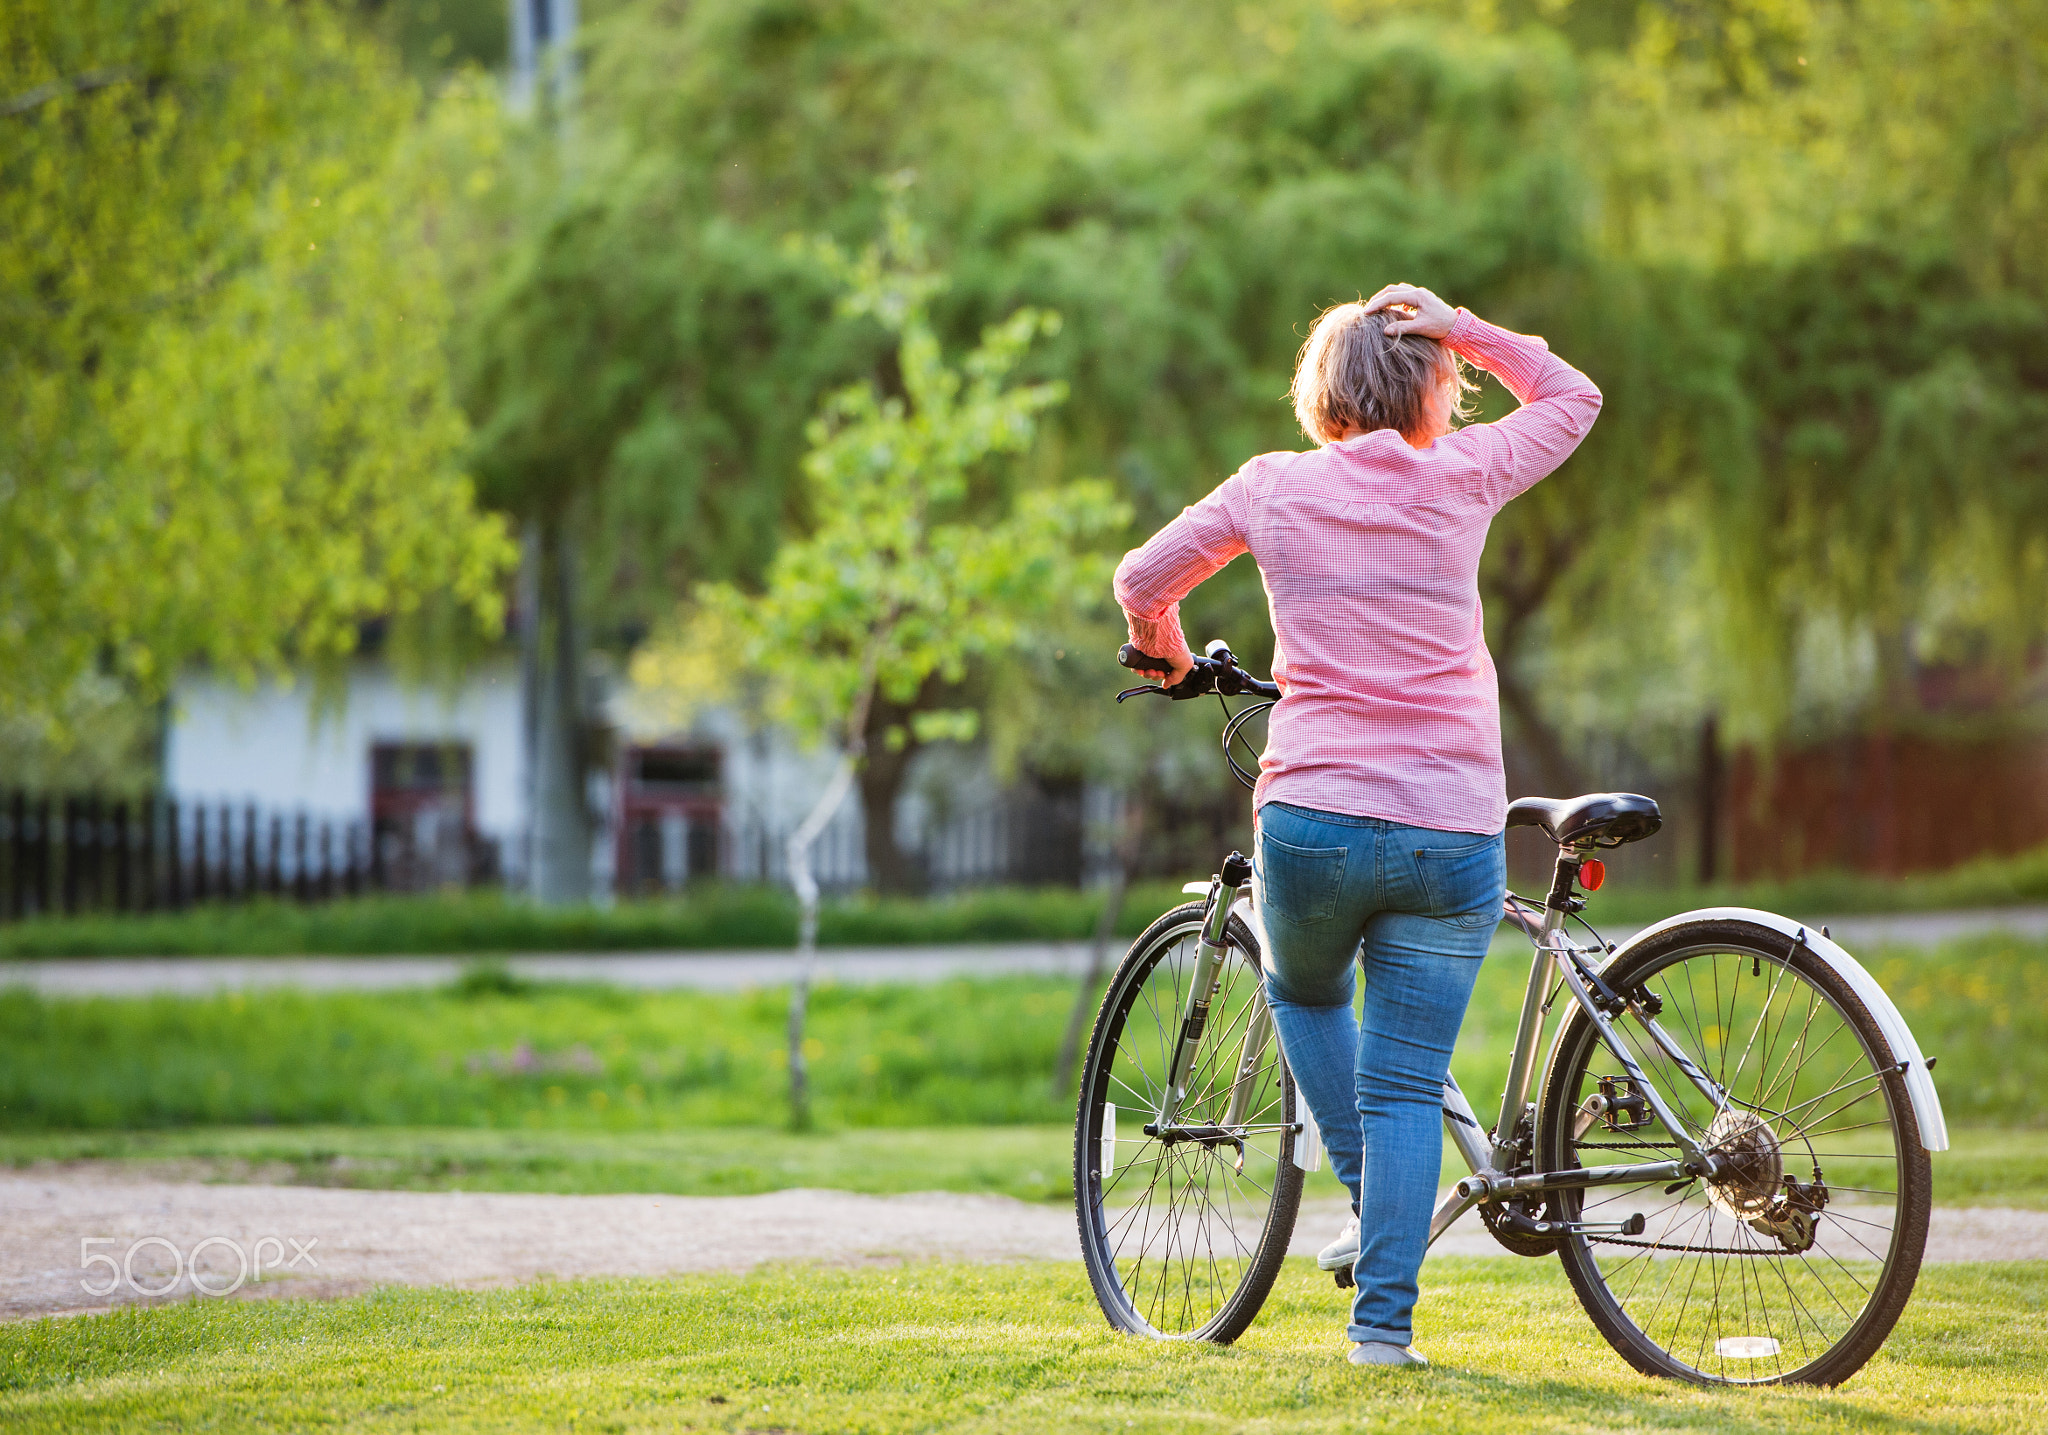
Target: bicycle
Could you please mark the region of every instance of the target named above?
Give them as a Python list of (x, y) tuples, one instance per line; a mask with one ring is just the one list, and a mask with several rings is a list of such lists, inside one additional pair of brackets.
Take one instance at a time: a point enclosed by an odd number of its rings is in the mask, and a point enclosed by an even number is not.
[[(1930, 1154), (1949, 1144), (1932, 1068), (1882, 987), (1826, 932), (1765, 911), (1724, 907), (1686, 912), (1610, 945), (1579, 914), (1606, 877), (1598, 852), (1653, 835), (1663, 818), (1650, 797), (1593, 793), (1566, 801), (1524, 797), (1510, 806), (1507, 824), (1539, 826), (1559, 848), (1544, 902), (1508, 894), (1502, 915), (1535, 949), (1496, 1123), (1485, 1128), (1453, 1077), (1443, 1084), (1444, 1126), (1469, 1172), (1441, 1199), (1430, 1224), (1431, 1243), (1474, 1208), (1501, 1247), (1522, 1257), (1558, 1256), (1587, 1316), (1619, 1355), (1643, 1373), (1709, 1384), (1837, 1384), (1857, 1372), (1888, 1336), (1917, 1280), (1932, 1204)], [(1260, 921), (1246, 886), (1253, 864), (1233, 851), (1191, 901), (1164, 914), (1138, 938), (1109, 981), (1083, 1066), (1074, 1152), (1077, 1225), (1090, 1282), (1111, 1326), (1137, 1335), (1228, 1343), (1248, 1328), (1274, 1284), (1292, 1237), (1305, 1173), (1319, 1166), (1319, 1137), (1279, 1049), (1263, 996)], [(1280, 699), (1279, 688), (1248, 675), (1219, 640), (1177, 686), (1126, 689), (1183, 700), (1215, 693), (1225, 711), (1224, 754), (1241, 782), (1255, 779), (1231, 751), (1248, 721)], [(1538, 1061), (1552, 1007), (1568, 998), (1545, 1060)], [(1125, 645), (1122, 662), (1156, 672), (1169, 666)], [(1232, 714), (1226, 696), (1267, 698)]]

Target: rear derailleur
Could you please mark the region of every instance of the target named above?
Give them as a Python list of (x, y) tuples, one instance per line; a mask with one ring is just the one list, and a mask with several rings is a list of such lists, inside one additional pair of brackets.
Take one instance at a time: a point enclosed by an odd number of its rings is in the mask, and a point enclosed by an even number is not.
[(1815, 1240), (1818, 1216), (1828, 1203), (1829, 1193), (1816, 1166), (1813, 1183), (1803, 1184), (1790, 1174), (1783, 1176), (1784, 1188), (1763, 1211), (1748, 1220), (1747, 1224), (1755, 1231), (1776, 1238), (1789, 1253), (1801, 1253), (1811, 1249)]

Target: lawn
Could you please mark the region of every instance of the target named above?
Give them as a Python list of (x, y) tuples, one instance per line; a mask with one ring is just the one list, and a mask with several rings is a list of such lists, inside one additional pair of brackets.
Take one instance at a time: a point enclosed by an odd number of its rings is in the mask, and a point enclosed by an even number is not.
[(2048, 1265), (1930, 1267), (1890, 1344), (1842, 1390), (1708, 1391), (1636, 1376), (1594, 1334), (1555, 1263), (1504, 1259), (1435, 1261), (1425, 1268), (1416, 1342), (1436, 1363), (1428, 1372), (1359, 1370), (1342, 1363), (1342, 1305), (1330, 1282), (1303, 1261), (1291, 1261), (1257, 1325), (1233, 1348), (1141, 1342), (1107, 1330), (1077, 1264), (1044, 1262), (992, 1267), (919, 1265), (851, 1271), (783, 1267), (741, 1276), (536, 1284), (495, 1292), (389, 1289), (342, 1302), (202, 1302), (0, 1327), (0, 1422), (18, 1431), (269, 1427), (863, 1432), (1506, 1431), (2038, 1431), (2048, 1425)]
[[(785, 993), (630, 992), (594, 986), (554, 985), (504, 990), (478, 983), (448, 989), (385, 993), (265, 991), (200, 998), (47, 999), (21, 989), (0, 990), (0, 1131), (113, 1131), (200, 1125), (387, 1125), (633, 1131), (775, 1124), (785, 1103)], [(1071, 1095), (1053, 1090), (1052, 1069), (1075, 984), (1056, 978), (1017, 977), (914, 985), (824, 986), (813, 997), (810, 1060), (819, 1116), (827, 1127), (1060, 1124), (1071, 1122)], [(1873, 955), (1869, 960), (1933, 1057), (1948, 1119), (1958, 1126), (2048, 1127), (2048, 942), (1983, 936), (1927, 952)], [(1486, 960), (1452, 1068), (1482, 1113), (1496, 1108), (1528, 964), (1526, 953), (1504, 952)]]
[[(543, 907), (496, 892), (418, 896), (371, 896), (310, 907), (272, 900), (155, 914), (58, 916), (0, 925), (0, 959), (38, 957), (333, 954), (343, 955), (787, 948), (796, 942), (794, 898), (779, 888), (715, 884), (676, 898), (622, 901), (606, 906)], [(1615, 882), (1593, 897), (1588, 914), (1597, 922), (1641, 925), (1693, 907), (1728, 904), (1760, 907), (1806, 918), (2048, 901), (2048, 845), (2016, 856), (1981, 859), (1945, 872), (1895, 879), (1824, 871), (1787, 881), (1668, 886)], [(1086, 939), (1096, 927), (1103, 895), (1098, 889), (987, 889), (928, 899), (846, 897), (825, 903), (818, 937), (823, 945), (881, 945)], [(1182, 898), (1179, 880), (1137, 884), (1129, 894), (1116, 931), (1128, 938)]]
[[(0, 927), (0, 957), (43, 957), (326, 954), (341, 955), (789, 948), (797, 941), (797, 905), (787, 890), (767, 887), (716, 884), (677, 898), (628, 900), (606, 905), (546, 907), (493, 891), (417, 896), (370, 896), (310, 906), (270, 900), (142, 915), (45, 916)], [(931, 899), (844, 897), (828, 900), (821, 911), (819, 939), (823, 945), (889, 945), (1087, 939), (1098, 923), (1104, 893), (1092, 888), (984, 889)], [(1116, 928), (1125, 938), (1136, 934), (1161, 912), (1185, 899), (1179, 882), (1133, 885)]]

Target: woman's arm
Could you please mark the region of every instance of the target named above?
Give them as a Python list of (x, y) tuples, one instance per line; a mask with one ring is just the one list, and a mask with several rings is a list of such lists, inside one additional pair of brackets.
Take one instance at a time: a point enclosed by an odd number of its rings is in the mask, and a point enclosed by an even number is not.
[(1167, 687), (1179, 682), (1192, 668), (1191, 654), (1178, 618), (1178, 604), (1194, 587), (1246, 550), (1248, 515), (1244, 470), (1239, 471), (1208, 495), (1186, 509), (1143, 545), (1127, 554), (1114, 575), (1114, 593), (1126, 616), (1131, 643), (1143, 653), (1173, 661), (1173, 671), (1162, 676)]
[(1458, 354), (1497, 376), (1522, 404), (1518, 410), (1492, 423), (1471, 425), (1450, 435), (1448, 442), (1471, 451), (1480, 463), (1483, 498), (1497, 509), (1558, 468), (1588, 434), (1602, 406), (1602, 394), (1588, 377), (1551, 353), (1541, 338), (1521, 335), (1490, 325), (1462, 308), (1446, 342)]
[(1523, 405), (1515, 412), (1493, 423), (1470, 425), (1438, 441), (1469, 452), (1478, 465), (1482, 498), (1497, 509), (1557, 468), (1587, 435), (1600, 409), (1603, 397), (1589, 378), (1554, 355), (1541, 338), (1516, 334), (1484, 322), (1464, 309), (1454, 309), (1428, 290), (1406, 284), (1386, 287), (1366, 305), (1368, 313), (1389, 310), (1388, 333), (1413, 332), (1441, 340), (1458, 354), (1498, 377)]

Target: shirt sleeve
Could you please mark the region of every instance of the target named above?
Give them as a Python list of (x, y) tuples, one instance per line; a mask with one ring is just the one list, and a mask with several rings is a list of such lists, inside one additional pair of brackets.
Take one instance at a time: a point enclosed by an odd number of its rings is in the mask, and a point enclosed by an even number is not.
[(1442, 441), (1468, 453), (1478, 466), (1481, 497), (1496, 510), (1559, 467), (1589, 432), (1603, 402), (1600, 391), (1587, 376), (1550, 353), (1543, 338), (1515, 334), (1480, 320), (1462, 307), (1445, 342), (1459, 355), (1498, 377), (1522, 405), (1513, 413), (1493, 423), (1468, 425)]
[(1153, 657), (1174, 658), (1190, 651), (1179, 621), (1178, 603), (1201, 582), (1247, 550), (1248, 494), (1245, 469), (1240, 470), (1208, 495), (1187, 508), (1143, 545), (1125, 555), (1114, 576), (1114, 594), (1126, 617), (1132, 645)]

